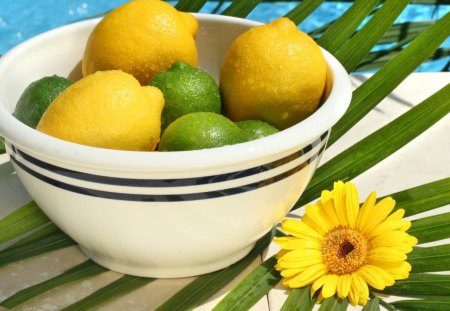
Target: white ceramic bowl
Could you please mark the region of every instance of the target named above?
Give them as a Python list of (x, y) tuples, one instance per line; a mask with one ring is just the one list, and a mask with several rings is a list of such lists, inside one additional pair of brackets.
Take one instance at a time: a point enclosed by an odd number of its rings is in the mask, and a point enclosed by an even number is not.
[[(20, 95), (29, 83), (45, 76), (56, 74), (77, 79), (80, 75), (80, 62), (88, 35), (99, 20), (91, 20), (59, 28), (38, 36), (16, 47), (0, 59), (0, 134), (5, 137), (7, 151), (19, 177), (31, 196), (54, 223), (78, 243), (85, 254), (97, 263), (113, 270), (134, 275), (153, 277), (181, 277), (202, 274), (228, 266), (245, 256), (259, 239), (279, 222), (299, 198), (316, 169), (327, 140), (330, 129), (344, 113), (350, 103), (351, 89), (347, 73), (334, 57), (324, 51), (329, 71), (326, 101), (312, 116), (292, 127), (265, 138), (240, 144), (205, 150), (178, 152), (137, 152), (102, 149), (70, 143), (40, 133), (16, 120), (11, 114)], [(259, 23), (247, 20), (216, 15), (196, 14), (201, 26), (197, 40), (200, 66), (217, 78), (225, 52), (236, 36)]]

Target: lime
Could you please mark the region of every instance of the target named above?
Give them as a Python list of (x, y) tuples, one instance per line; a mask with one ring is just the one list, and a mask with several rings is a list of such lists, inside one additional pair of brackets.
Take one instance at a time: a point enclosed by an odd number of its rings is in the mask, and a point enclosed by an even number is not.
[(173, 64), (170, 69), (157, 75), (151, 80), (149, 84), (157, 87), (163, 92), (165, 103), (162, 115), (162, 128), (164, 129), (172, 122), (183, 115), (194, 112), (209, 112), (220, 113), (221, 109), (221, 101), (218, 87), (214, 79), (206, 72), (200, 69), (195, 68), (184, 62), (180, 61)]
[(53, 100), (73, 82), (65, 78), (54, 75), (54, 76), (45, 77), (31, 83), (24, 91), (19, 99), (14, 111), (13, 114), (16, 118), (30, 127), (35, 128), (44, 113)]
[(36, 129), (49, 135), (68, 141), (91, 146), (112, 149), (142, 151), (153, 151), (159, 141), (160, 135), (160, 122), (162, 109), (164, 102), (162, 93), (158, 88), (150, 86), (142, 86), (136, 78), (130, 74), (117, 70), (99, 71), (77, 81), (58, 96), (50, 105), (42, 117)]
[(170, 124), (166, 129), (162, 135), (158, 150), (161, 151), (173, 151), (192, 150), (205, 149), (240, 143), (245, 141), (244, 133), (237, 125), (222, 115), (210, 112), (196, 112), (182, 116)]
[(279, 130), (267, 123), (263, 121), (257, 120), (247, 120), (245, 121), (235, 122), (237, 126), (243, 130), (245, 134), (246, 140), (247, 141), (258, 139), (267, 136), (271, 135), (275, 133), (279, 132)]

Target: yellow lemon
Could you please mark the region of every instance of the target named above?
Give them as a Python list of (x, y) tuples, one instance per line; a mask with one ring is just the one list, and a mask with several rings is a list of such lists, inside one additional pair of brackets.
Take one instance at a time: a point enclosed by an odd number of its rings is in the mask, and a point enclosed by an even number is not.
[(253, 119), (263, 120), (280, 129), (287, 128), (309, 116), (317, 109), (324, 89), (326, 78), (326, 63), (323, 55), (319, 47), (311, 37), (299, 30), (293, 22), (286, 18), (279, 18), (271, 23), (253, 28), (240, 35), (232, 44), (227, 52), (221, 68), (220, 81), (220, 87), (225, 114), (234, 121)]
[(144, 151), (153, 151), (159, 141), (161, 124), (160, 120), (164, 102), (162, 93), (158, 88), (150, 86), (142, 86), (132, 75), (116, 70), (110, 71), (100, 71), (85, 77), (65, 89), (50, 105), (39, 122), (36, 129), (49, 135), (68, 141), (91, 146), (114, 149)]
[(119, 69), (134, 75), (142, 85), (147, 84), (154, 75), (167, 69), (176, 61), (184, 61), (195, 67), (197, 63), (197, 51), (194, 38), (198, 30), (198, 23), (192, 15), (178, 11), (170, 5), (160, 0), (134, 0), (119, 7), (107, 14), (101, 22), (95, 27), (90, 36), (86, 46), (82, 62), (83, 75), (87, 75), (97, 71)]

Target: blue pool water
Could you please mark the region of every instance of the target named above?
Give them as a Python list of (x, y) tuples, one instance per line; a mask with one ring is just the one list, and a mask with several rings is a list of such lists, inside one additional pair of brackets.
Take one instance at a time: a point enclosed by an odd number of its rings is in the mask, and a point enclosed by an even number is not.
[[(127, 0), (11, 0), (0, 0), (0, 54), (3, 54), (16, 45), (25, 40), (38, 34), (63, 25), (99, 15), (129, 1)], [(306, 20), (299, 26), (302, 30), (308, 32), (339, 16), (349, 7), (350, 3), (342, 3), (326, 2), (320, 7)], [(450, 11), (450, 5), (435, 6), (421, 5), (410, 5), (399, 18), (398, 22), (433, 19), (439, 18)], [(247, 18), (263, 22), (268, 22), (283, 15), (296, 6), (296, 2), (280, 2), (272, 3), (262, 2)], [(440, 71), (450, 58), (448, 58), (422, 65), (417, 71)], [(216, 7), (218, 2), (209, 2), (202, 8), (201, 12), (211, 13)], [(219, 13), (230, 3), (226, 3), (220, 8)], [(445, 46), (450, 46), (450, 40), (446, 41)]]

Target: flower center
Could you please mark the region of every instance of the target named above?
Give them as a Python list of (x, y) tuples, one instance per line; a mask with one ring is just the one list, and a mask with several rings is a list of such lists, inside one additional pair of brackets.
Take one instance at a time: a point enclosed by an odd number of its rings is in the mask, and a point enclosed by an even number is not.
[(368, 249), (367, 241), (358, 230), (340, 226), (333, 229), (325, 235), (321, 245), (322, 256), (329, 273), (333, 273), (339, 275), (345, 274), (353, 272), (366, 263), (367, 247)]

